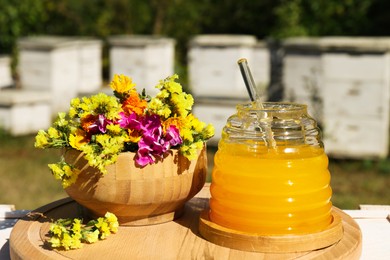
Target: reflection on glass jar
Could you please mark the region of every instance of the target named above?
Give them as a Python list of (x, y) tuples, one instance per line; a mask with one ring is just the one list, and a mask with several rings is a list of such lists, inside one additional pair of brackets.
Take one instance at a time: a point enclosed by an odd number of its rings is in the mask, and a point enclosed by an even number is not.
[(332, 222), (331, 209), (332, 205), (330, 201), (332, 193), (330, 185), (330, 174), (328, 170), (328, 158), (324, 152), (320, 132), (315, 120), (308, 115), (306, 105), (287, 103), (263, 103), (263, 108), (257, 108), (255, 103), (246, 104), (237, 106), (237, 113), (229, 118), (223, 130), (221, 139), (214, 160), (214, 166), (212, 177), (210, 207), (210, 218), (212, 222), (231, 229), (264, 235), (305, 234), (323, 231)]

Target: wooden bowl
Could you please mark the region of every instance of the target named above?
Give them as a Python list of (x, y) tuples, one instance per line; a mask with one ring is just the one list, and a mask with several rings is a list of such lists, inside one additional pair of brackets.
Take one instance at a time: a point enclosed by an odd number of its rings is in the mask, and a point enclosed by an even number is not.
[(118, 218), (120, 225), (136, 226), (162, 223), (170, 221), (180, 216), (183, 212), (185, 202), (191, 199), (201, 190), (205, 183), (207, 171), (207, 160), (206, 147), (204, 147), (196, 160), (190, 161), (176, 150), (165, 157), (163, 161), (141, 168), (136, 166), (134, 162), (135, 153), (126, 152), (120, 154), (116, 163), (107, 167), (108, 173), (104, 175), (94, 168), (88, 166), (87, 162), (78, 150), (68, 150), (65, 155), (65, 160), (79, 169), (83, 169), (79, 175), (76, 183), (65, 189), (68, 195), (87, 209), (93, 217), (103, 216), (108, 211), (115, 214)]

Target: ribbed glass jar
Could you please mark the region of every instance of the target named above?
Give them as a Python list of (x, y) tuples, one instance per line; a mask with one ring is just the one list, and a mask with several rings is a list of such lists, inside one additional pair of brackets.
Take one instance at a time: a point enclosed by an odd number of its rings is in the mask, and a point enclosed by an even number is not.
[(308, 115), (306, 105), (290, 103), (270, 103), (263, 103), (263, 107), (259, 109), (255, 102), (237, 106), (237, 113), (229, 118), (223, 131), (214, 160), (214, 166), (212, 174), (210, 209), (210, 217), (211, 221), (222, 226), (240, 231), (268, 235), (308, 234), (322, 231), (332, 222), (331, 209), (331, 200), (330, 174), (328, 170), (328, 158), (324, 152), (320, 131), (315, 120)]

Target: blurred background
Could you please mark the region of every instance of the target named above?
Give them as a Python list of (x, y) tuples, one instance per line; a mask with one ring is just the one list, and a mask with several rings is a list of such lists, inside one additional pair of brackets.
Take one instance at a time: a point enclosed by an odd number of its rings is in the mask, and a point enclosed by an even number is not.
[(209, 142), (209, 171), (213, 170), (213, 158), (222, 128), (228, 116), (234, 113), (236, 104), (248, 101), (246, 90), (237, 66), (237, 59), (247, 57), (258, 88), (263, 94), (263, 101), (293, 101), (308, 104), (310, 114), (317, 120), (323, 131), (325, 147), (330, 159), (330, 169), (332, 176), (333, 202), (338, 208), (349, 209), (359, 208), (359, 204), (390, 204), (390, 161), (388, 153), (390, 84), (390, 3), (386, 0), (246, 0), (237, 1), (187, 0), (0, 0), (0, 204), (15, 204), (17, 209), (32, 209), (66, 196), (60, 184), (51, 177), (47, 164), (58, 160), (59, 152), (33, 148), (35, 133), (40, 129), (46, 129), (57, 112), (66, 110), (71, 98), (107, 90), (107, 85), (115, 72), (131, 76), (140, 88), (145, 88), (151, 95), (158, 80), (177, 72), (183, 87), (195, 97), (194, 113), (203, 120), (215, 124), (216, 136)]

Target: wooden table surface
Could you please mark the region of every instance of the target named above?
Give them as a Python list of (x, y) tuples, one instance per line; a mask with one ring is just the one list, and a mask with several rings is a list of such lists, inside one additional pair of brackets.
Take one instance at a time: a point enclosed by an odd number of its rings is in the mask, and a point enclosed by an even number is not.
[[(390, 224), (389, 220), (390, 206), (384, 206), (362, 205), (360, 210), (343, 210), (357, 222), (362, 232), (363, 238), (363, 245), (361, 259), (390, 259)], [(0, 205), (0, 260), (6, 260), (10, 259), (9, 248), (9, 238), (13, 227), (19, 219), (23, 217), (29, 211), (23, 210), (14, 210), (13, 205)], [(188, 203), (191, 211), (198, 212), (207, 206), (208, 198), (210, 197), (209, 190), (209, 186), (206, 184), (199, 194), (192, 200)], [(204, 252), (196, 252), (196, 244), (189, 245), (194, 253), (192, 254), (193, 258), (204, 258)], [(172, 239), (176, 234), (170, 234), (170, 224), (162, 224), (167, 226), (166, 235), (166, 239)], [(92, 245), (95, 246), (104, 247), (105, 240)], [(154, 230), (149, 227), (147, 232), (151, 238)], [(161, 255), (169, 256), (169, 252), (162, 250)], [(150, 249), (157, 248), (153, 245), (153, 241), (149, 241), (151, 245)], [(133, 245), (127, 245), (127, 248), (137, 249)], [(77, 255), (77, 249), (69, 254)], [(181, 223), (179, 218), (179, 220), (172, 224)], [(191, 232), (197, 232), (195, 229)], [(120, 236), (118, 234), (111, 236)], [(171, 259), (174, 257), (166, 257)], [(181, 236), (179, 233), (177, 237)], [(145, 248), (140, 250), (147, 250)]]

